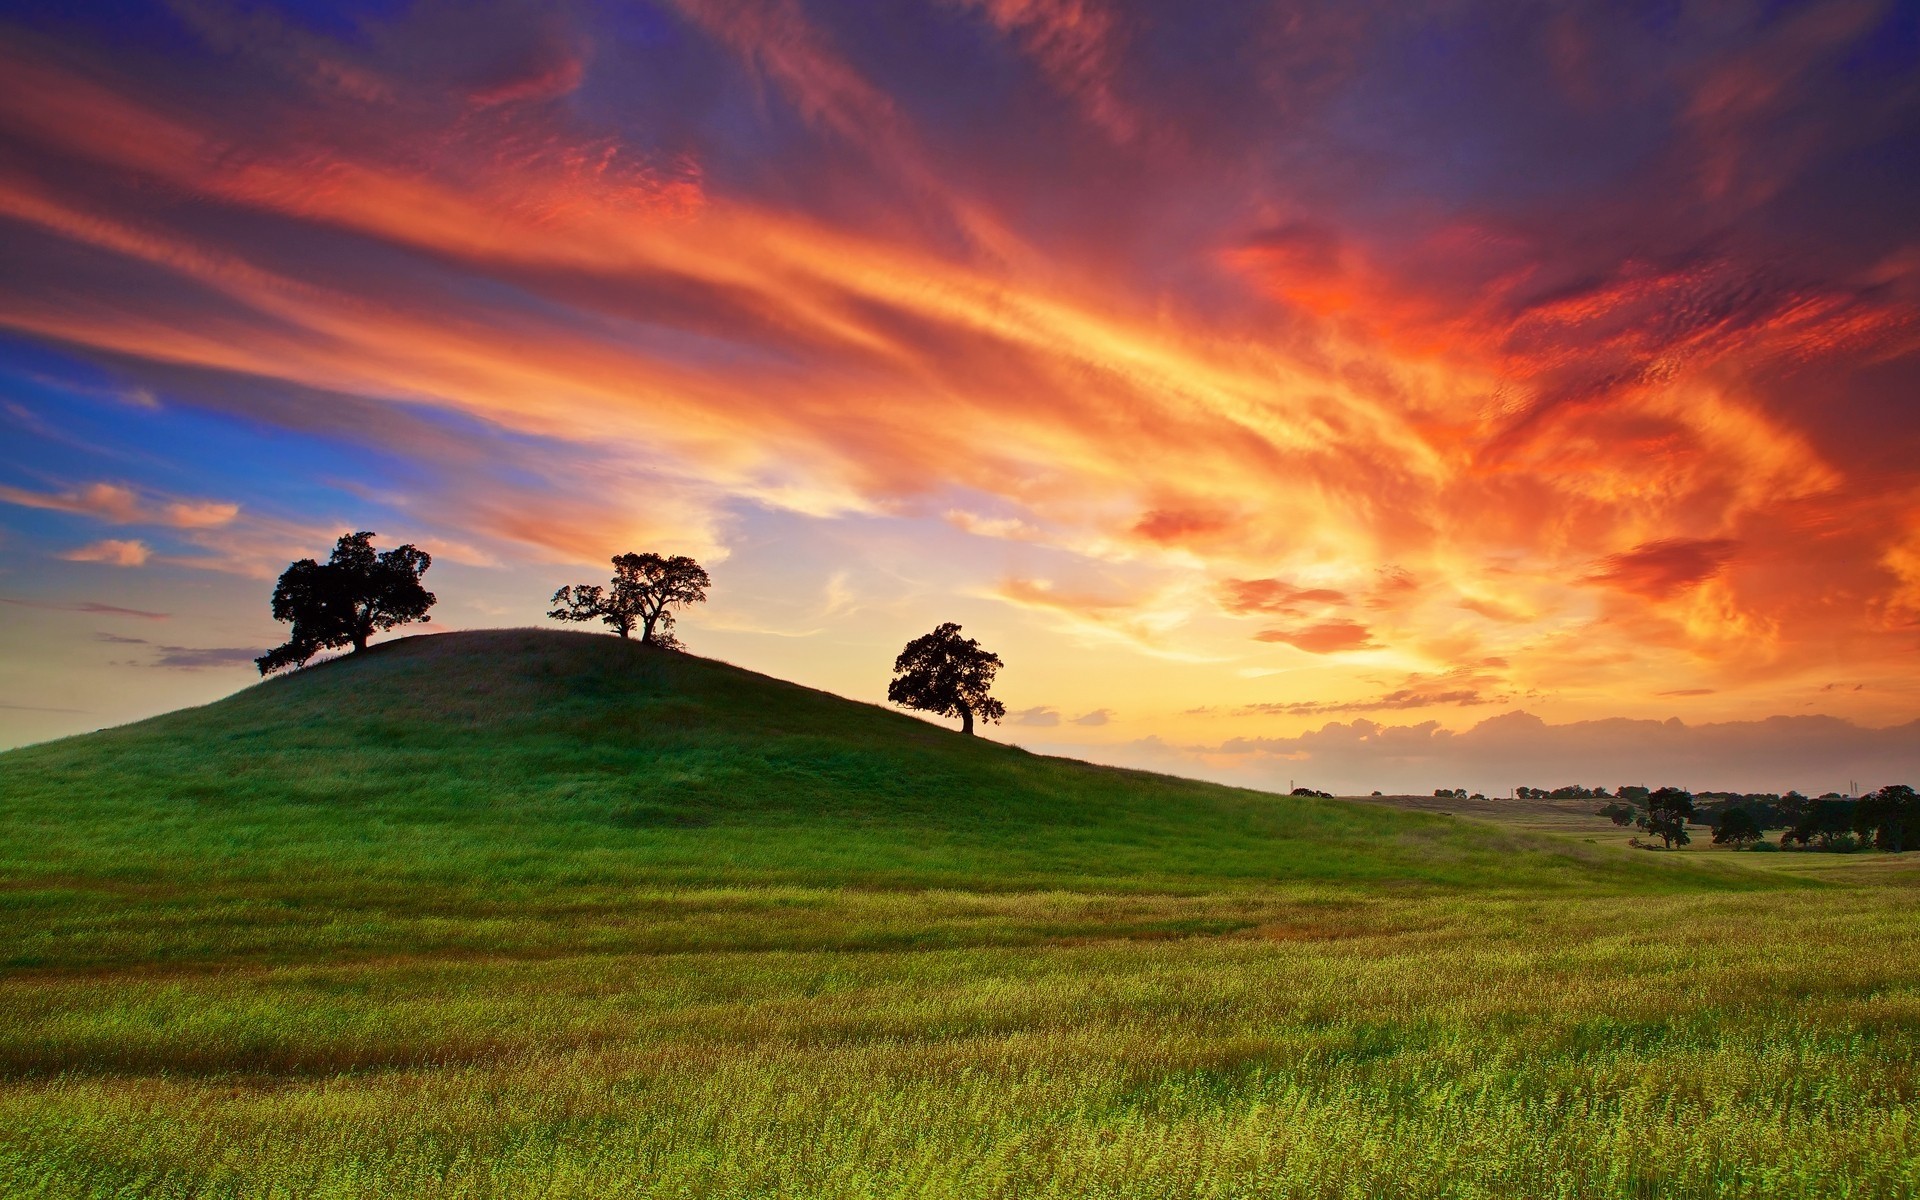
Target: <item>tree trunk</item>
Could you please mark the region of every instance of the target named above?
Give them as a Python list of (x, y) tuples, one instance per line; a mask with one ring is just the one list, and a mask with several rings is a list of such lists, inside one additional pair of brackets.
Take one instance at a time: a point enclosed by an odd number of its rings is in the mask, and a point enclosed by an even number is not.
[(962, 730), (963, 734), (970, 736), (974, 734), (974, 726), (973, 715), (969, 707), (963, 704), (959, 706), (963, 723)]

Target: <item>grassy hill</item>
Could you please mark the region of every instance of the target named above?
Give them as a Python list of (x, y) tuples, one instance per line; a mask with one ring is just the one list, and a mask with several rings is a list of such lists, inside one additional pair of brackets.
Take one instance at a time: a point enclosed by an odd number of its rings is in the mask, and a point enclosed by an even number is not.
[[(403, 639), (256, 686), (215, 704), (0, 756), (0, 817), (9, 835), (0, 868), (18, 878), (110, 880), (122, 899), (150, 895), (238, 904), (252, 896), (299, 897), (299, 905), (243, 917), (257, 940), (263, 923), (306, 927), (378, 904), (385, 923), (452, 904), (513, 905), (517, 915), (626, 899), (633, 889), (752, 886), (1184, 894), (1280, 885), (1372, 881), (1395, 887), (1634, 888), (1701, 885), (1653, 864), (1410, 812), (1261, 793), (1036, 755), (704, 659), (590, 634), (513, 629)], [(16, 943), (0, 963), (77, 962), (92, 929)]]
[(717, 663), (581, 633), (498, 631), (403, 639), (153, 721), (0, 755), (0, 1195), (248, 1196), (1799, 1195), (1909, 1195), (1920, 1187), (1920, 943), (1911, 870), (1814, 885), (1722, 855), (1658, 855), (1417, 812), (1278, 796), (1044, 757)]

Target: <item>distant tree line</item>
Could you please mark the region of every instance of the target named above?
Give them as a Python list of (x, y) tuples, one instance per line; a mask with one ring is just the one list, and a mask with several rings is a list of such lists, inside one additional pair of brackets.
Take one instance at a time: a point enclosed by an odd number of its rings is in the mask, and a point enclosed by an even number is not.
[(1786, 793), (1687, 792), (1678, 788), (1621, 787), (1617, 793), (1620, 799), (1597, 810), (1596, 815), (1610, 818), (1617, 825), (1634, 825), (1662, 838), (1665, 845), (1689, 845), (1688, 825), (1712, 829), (1712, 843), (1742, 848), (1762, 843), (1769, 831), (1780, 830), (1779, 846), (1838, 851), (1872, 848), (1897, 853), (1920, 848), (1920, 800), (1912, 787), (1899, 783), (1856, 798), (1833, 793), (1811, 798), (1793, 790)]
[[(1576, 785), (1571, 785), (1548, 789), (1521, 786), (1515, 789), (1515, 797), (1523, 799), (1609, 799), (1610, 793), (1603, 785), (1590, 788)], [(1644, 799), (1647, 788), (1633, 789), (1640, 793), (1640, 798)]]

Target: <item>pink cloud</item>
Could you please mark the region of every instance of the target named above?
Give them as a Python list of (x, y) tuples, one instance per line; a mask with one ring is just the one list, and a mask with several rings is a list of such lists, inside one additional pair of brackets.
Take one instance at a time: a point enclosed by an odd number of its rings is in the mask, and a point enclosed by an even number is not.
[(68, 561), (98, 563), (126, 567), (136, 567), (144, 565), (152, 555), (149, 547), (139, 540), (105, 539), (61, 553), (57, 556)]

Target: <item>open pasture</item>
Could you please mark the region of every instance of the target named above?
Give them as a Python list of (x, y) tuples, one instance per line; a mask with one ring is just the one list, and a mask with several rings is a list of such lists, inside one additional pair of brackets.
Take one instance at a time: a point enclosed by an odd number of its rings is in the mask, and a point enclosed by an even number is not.
[(411, 639), (183, 714), (0, 756), (0, 1194), (35, 1196), (1905, 1196), (1920, 1191), (1920, 875), (1885, 855), (1642, 854), (1596, 818), (1591, 837), (1352, 803), (1278, 797), (1040, 758), (707, 662), (581, 635), (503, 633)]

